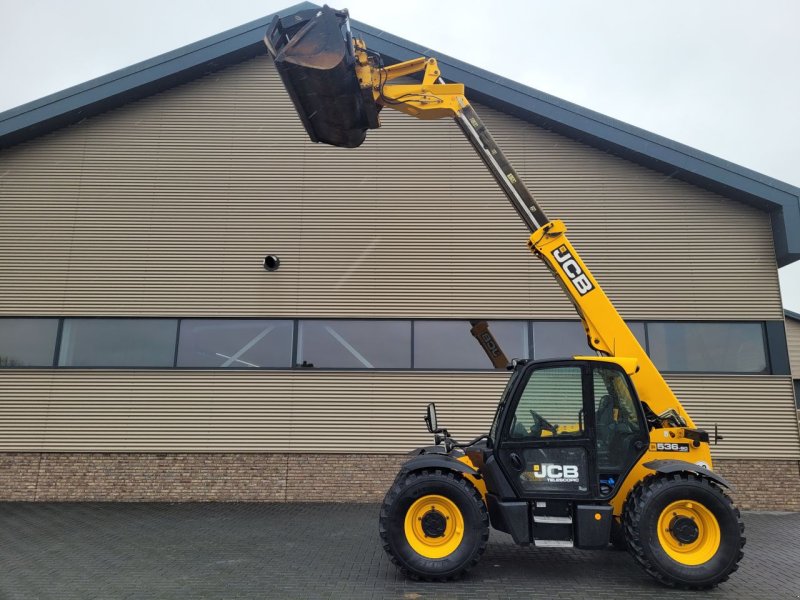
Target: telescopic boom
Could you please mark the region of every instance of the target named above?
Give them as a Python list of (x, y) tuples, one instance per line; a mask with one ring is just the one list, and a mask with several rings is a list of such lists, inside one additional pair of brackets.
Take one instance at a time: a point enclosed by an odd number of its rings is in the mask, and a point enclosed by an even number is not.
[[(367, 130), (380, 127), (379, 111), (389, 108), (423, 120), (453, 118), (492, 174), (531, 233), (528, 243), (529, 249), (545, 263), (572, 302), (582, 321), (590, 347), (603, 356), (636, 359), (630, 373), (641, 400), (663, 427), (693, 428), (694, 424), (662, 376), (566, 236), (566, 226), (559, 220), (548, 219), (467, 99), (462, 83), (445, 83), (435, 58), (422, 57), (386, 66), (380, 55), (368, 49), (363, 40), (352, 37), (347, 12), (325, 6), (281, 18), (276, 16), (267, 31), (265, 42), (311, 141), (346, 147), (358, 147), (365, 139)], [(399, 78), (421, 74), (421, 83), (392, 83)]]

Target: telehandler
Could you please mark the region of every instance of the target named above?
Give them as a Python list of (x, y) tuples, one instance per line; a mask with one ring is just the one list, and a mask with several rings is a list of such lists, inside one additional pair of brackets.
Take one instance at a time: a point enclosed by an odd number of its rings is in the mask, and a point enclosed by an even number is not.
[[(516, 360), (488, 433), (461, 444), (437, 423), (435, 405), (429, 405), (425, 419), (435, 445), (414, 450), (386, 495), (380, 512), (379, 533), (388, 554), (406, 575), (431, 581), (457, 578), (475, 565), (484, 551), (491, 526), (510, 535), (517, 544), (561, 548), (626, 547), (647, 573), (666, 585), (692, 589), (712, 588), (737, 570), (745, 540), (741, 515), (724, 490), (731, 485), (712, 470), (709, 434), (694, 423), (568, 239), (564, 223), (547, 218), (465, 97), (464, 84), (444, 82), (436, 58), (422, 57), (390, 65), (350, 32), (348, 12), (323, 6), (272, 20), (264, 40), (311, 141), (351, 148), (363, 144), (367, 130), (380, 127), (379, 111), (386, 107), (424, 120), (454, 118), (531, 232), (527, 247), (546, 265), (577, 309), (594, 355), (542, 361)], [(473, 333), (498, 367), (507, 361), (483, 322), (473, 323)], [(416, 75), (412, 82), (391, 82)]]

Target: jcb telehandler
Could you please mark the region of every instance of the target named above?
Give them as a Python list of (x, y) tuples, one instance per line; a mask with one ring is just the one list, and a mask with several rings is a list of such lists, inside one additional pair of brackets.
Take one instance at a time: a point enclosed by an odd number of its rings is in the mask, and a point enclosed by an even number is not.
[[(428, 580), (444, 580), (460, 576), (477, 563), (487, 544), (489, 525), (512, 536), (517, 544), (547, 547), (606, 548), (610, 543), (627, 548), (648, 573), (666, 585), (705, 589), (726, 580), (743, 556), (744, 528), (739, 512), (723, 489), (731, 486), (712, 470), (708, 433), (696, 426), (565, 235), (564, 223), (546, 217), (467, 101), (462, 83), (444, 83), (436, 59), (424, 57), (389, 65), (350, 32), (348, 12), (323, 7), (272, 20), (264, 40), (311, 141), (354, 148), (364, 142), (367, 130), (380, 127), (378, 112), (387, 107), (421, 119), (454, 118), (531, 231), (528, 247), (547, 266), (577, 309), (594, 355), (559, 360), (516, 360), (488, 434), (461, 444), (437, 424), (435, 405), (429, 405), (425, 419), (436, 445), (415, 450), (401, 469), (382, 503), (379, 532), (389, 556), (407, 575)], [(477, 336), (488, 352), (506, 361), (486, 328), (479, 323)], [(421, 74), (421, 82), (391, 83), (397, 78)]]

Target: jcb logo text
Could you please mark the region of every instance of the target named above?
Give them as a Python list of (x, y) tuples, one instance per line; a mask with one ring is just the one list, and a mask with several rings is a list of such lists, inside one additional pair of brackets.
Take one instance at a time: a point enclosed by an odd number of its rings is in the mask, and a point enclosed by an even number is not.
[(577, 465), (566, 465), (546, 464), (542, 466), (540, 471), (534, 472), (534, 476), (538, 478), (578, 478), (578, 469)]
[(535, 480), (543, 480), (550, 483), (579, 483), (580, 479), (579, 469), (577, 465), (563, 465), (548, 463), (540, 464), (533, 464), (532, 474)]
[(565, 246), (561, 246), (553, 252), (553, 256), (572, 283), (577, 291), (582, 296), (595, 288), (588, 277), (582, 270), (580, 266)]

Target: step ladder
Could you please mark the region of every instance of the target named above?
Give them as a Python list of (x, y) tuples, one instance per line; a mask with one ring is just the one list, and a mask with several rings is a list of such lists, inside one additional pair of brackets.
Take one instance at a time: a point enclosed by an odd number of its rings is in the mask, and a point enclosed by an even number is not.
[(532, 504), (533, 542), (535, 547), (562, 548), (574, 548), (573, 529), (573, 519), (571, 503), (563, 501), (537, 501)]

